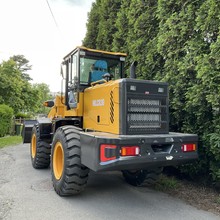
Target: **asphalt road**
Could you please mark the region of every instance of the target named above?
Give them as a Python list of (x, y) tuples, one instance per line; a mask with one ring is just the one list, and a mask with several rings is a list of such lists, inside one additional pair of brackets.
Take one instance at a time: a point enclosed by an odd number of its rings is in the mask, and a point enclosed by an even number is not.
[(59, 197), (54, 191), (52, 186), (50, 169), (42, 170), (36, 170), (32, 168), (29, 152), (29, 145), (25, 144), (4, 148), (0, 150), (0, 219), (25, 220), (46, 220), (50, 219), (59, 220), (59, 219), (66, 220), (72, 219), (77, 220), (102, 220), (113, 219), (158, 220), (220, 220), (220, 217), (208, 212), (202, 211), (188, 205), (182, 201), (160, 192), (154, 191), (145, 187), (133, 187), (126, 184), (123, 179), (120, 173), (116, 172), (91, 173), (86, 190), (80, 195), (72, 197)]

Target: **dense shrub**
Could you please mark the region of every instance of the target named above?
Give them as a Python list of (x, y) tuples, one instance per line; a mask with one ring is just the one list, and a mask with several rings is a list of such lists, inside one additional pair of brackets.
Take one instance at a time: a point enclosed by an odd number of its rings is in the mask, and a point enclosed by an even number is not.
[(10, 133), (12, 123), (13, 113), (13, 109), (10, 107), (6, 105), (2, 104), (1, 106), (0, 104), (0, 137), (6, 136), (5, 135)]
[(20, 112), (15, 115), (15, 119), (31, 119), (33, 116), (32, 115), (27, 113), (22, 113)]
[(219, 125), (218, 128), (215, 133), (211, 133), (209, 136), (210, 146), (209, 152), (210, 162), (210, 172), (212, 176), (212, 180), (213, 179), (215, 184), (219, 185), (220, 183), (220, 134)]

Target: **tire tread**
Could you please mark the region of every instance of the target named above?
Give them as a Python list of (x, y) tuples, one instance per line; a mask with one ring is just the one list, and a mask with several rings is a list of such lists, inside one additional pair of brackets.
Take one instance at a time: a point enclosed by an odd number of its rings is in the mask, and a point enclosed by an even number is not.
[[(50, 144), (40, 139), (40, 133), (39, 126), (38, 124), (33, 127), (32, 134), (35, 133), (36, 137), (36, 154), (35, 158), (33, 158), (31, 157), (32, 162), (32, 166), (36, 169), (41, 169), (48, 168), (50, 164), (51, 147)], [(30, 146), (30, 152), (31, 150), (31, 144)]]
[[(57, 132), (56, 132), (54, 140), (56, 141), (56, 137), (61, 137), (63, 142), (65, 146), (63, 146), (64, 150), (65, 158), (63, 175), (60, 180), (56, 180), (56, 179), (53, 174), (53, 170), (52, 168), (52, 173), (53, 185), (56, 192), (61, 196), (69, 196), (77, 194), (83, 191), (87, 183), (88, 178), (89, 170), (88, 168), (81, 164), (81, 157), (80, 140), (79, 129), (75, 129), (75, 127), (71, 126), (65, 126), (58, 128)], [(53, 143), (54, 147), (55, 143)]]

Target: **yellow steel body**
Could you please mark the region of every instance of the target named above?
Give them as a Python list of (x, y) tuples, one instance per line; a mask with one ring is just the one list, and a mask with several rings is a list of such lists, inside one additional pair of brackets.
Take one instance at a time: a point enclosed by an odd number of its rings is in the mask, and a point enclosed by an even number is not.
[[(119, 134), (119, 104), (120, 100), (119, 95), (119, 86), (120, 78), (119, 80), (111, 81), (101, 84), (97, 84), (91, 87), (87, 88), (84, 92), (84, 109), (83, 124), (83, 128), (96, 131), (111, 132), (109, 133)], [(111, 116), (112, 118), (114, 120), (111, 120)]]
[[(64, 103), (65, 101), (65, 97), (63, 96), (57, 95), (54, 102), (54, 106), (51, 109), (48, 115), (48, 118), (52, 119), (56, 118), (60, 118), (71, 117), (83, 116), (83, 102), (84, 98), (83, 97), (83, 92), (79, 93), (79, 101), (77, 105), (77, 108), (72, 108), (74, 109), (67, 110), (67, 105), (66, 107)], [(46, 107), (46, 102), (44, 104)]]
[(118, 80), (106, 82), (102, 84), (96, 84), (84, 90), (84, 93), (79, 93), (79, 100), (76, 108), (71, 109), (67, 111), (67, 107), (63, 104), (65, 99), (64, 96), (56, 96), (54, 105), (49, 112), (48, 117), (52, 119), (58, 118), (73, 117), (83, 117), (83, 129), (88, 130), (101, 131), (106, 132), (110, 132), (114, 134), (119, 134), (119, 104), (120, 100), (119, 95), (119, 85), (120, 79)]

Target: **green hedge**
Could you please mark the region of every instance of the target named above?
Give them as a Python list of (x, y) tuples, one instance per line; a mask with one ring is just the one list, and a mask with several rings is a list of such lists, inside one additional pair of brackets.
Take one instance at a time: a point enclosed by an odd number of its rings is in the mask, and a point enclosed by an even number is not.
[(19, 114), (18, 112), (15, 116), (15, 119), (21, 119), (19, 118), (24, 119), (31, 119), (33, 116), (31, 114), (19, 112)]
[(2, 137), (10, 133), (11, 128), (12, 124), (13, 113), (13, 109), (10, 107), (6, 105), (2, 104), (0, 106), (0, 137)]

